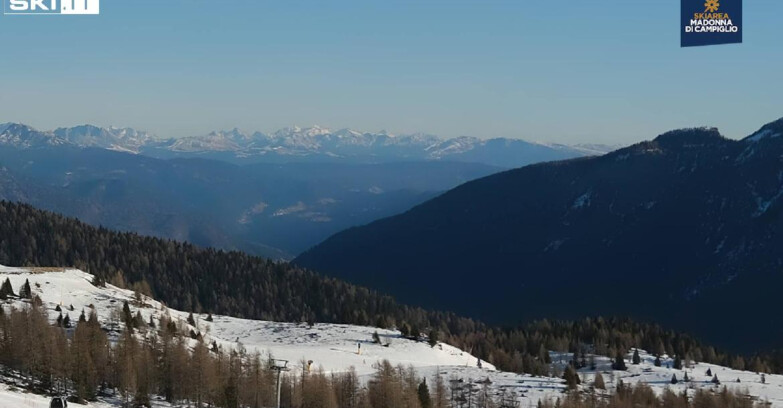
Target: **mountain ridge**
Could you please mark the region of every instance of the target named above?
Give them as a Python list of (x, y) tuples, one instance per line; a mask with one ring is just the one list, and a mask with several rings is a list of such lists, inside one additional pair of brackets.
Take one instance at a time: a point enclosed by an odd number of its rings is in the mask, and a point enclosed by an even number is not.
[(484, 139), (466, 136), (447, 139), (424, 133), (393, 135), (386, 132), (364, 132), (345, 128), (334, 131), (317, 126), (307, 128), (293, 127), (280, 129), (269, 134), (258, 132), (247, 133), (237, 129), (214, 131), (202, 136), (193, 136), (174, 139), (159, 138), (149, 133), (130, 128), (102, 127), (86, 124), (68, 128), (61, 127), (51, 131), (40, 131), (23, 124), (8, 123), (0, 126), (0, 144), (22, 148), (35, 148), (46, 144), (71, 145), (83, 148), (93, 147), (146, 155), (159, 158), (184, 157), (210, 157), (239, 163), (273, 161), (297, 161), (308, 160), (325, 161), (382, 162), (409, 160), (432, 160), (471, 161), (504, 167), (517, 167), (528, 163), (607, 153), (614, 147), (596, 144), (574, 146), (529, 142), (519, 139), (502, 138)]
[[(778, 343), (777, 318), (767, 313), (749, 318), (741, 317), (744, 302), (752, 300), (766, 311), (773, 288), (783, 288), (783, 278), (774, 271), (783, 261), (778, 253), (783, 247), (783, 160), (783, 138), (725, 139), (713, 128), (679, 129), (599, 157), (580, 158), (552, 163), (540, 163), (487, 176), (457, 187), (402, 214), (340, 232), (296, 258), (297, 264), (390, 293), (407, 302), (430, 307), (444, 307), (495, 323), (513, 323), (515, 319), (579, 317), (580, 313), (602, 314), (623, 303), (635, 318), (649, 318), (679, 327), (694, 319), (697, 332), (713, 340), (719, 338), (718, 322), (707, 317), (697, 317), (691, 308), (707, 308), (716, 298), (737, 311), (730, 317), (743, 320), (737, 327), (765, 334), (756, 340), (761, 343)], [(477, 305), (450, 299), (450, 280), (475, 279), (475, 291), (494, 293)], [(659, 303), (635, 295), (628, 287), (639, 287), (662, 298)], [(731, 347), (742, 343), (742, 329), (722, 338)], [(558, 282), (559, 296), (555, 298), (542, 294), (553, 278)], [(763, 126), (755, 135), (778, 126), (778, 121)], [(336, 249), (353, 256), (338, 258)]]

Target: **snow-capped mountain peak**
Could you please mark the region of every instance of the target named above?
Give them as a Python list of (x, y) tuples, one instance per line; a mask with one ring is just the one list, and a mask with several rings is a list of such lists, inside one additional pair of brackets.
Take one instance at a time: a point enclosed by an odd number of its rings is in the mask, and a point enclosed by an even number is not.
[(58, 146), (67, 144), (68, 142), (57, 136), (52, 132), (43, 132), (26, 125), (17, 123), (9, 123), (2, 126), (4, 127), (0, 133), (0, 145), (11, 146), (22, 149), (26, 149), (38, 147), (53, 146)]
[(48, 131), (39, 131), (23, 124), (0, 124), (0, 144), (22, 148), (65, 145), (100, 148), (161, 157), (219, 154), (225, 159), (227, 153), (239, 160), (263, 160), (273, 156), (283, 160), (293, 158), (364, 161), (445, 160), (477, 162), (503, 167), (517, 167), (539, 161), (545, 161), (600, 154), (610, 151), (609, 147), (597, 145), (578, 147), (548, 144), (536, 144), (517, 139), (498, 138), (489, 140), (466, 136), (447, 139), (425, 133), (415, 133), (394, 135), (384, 130), (377, 132), (367, 132), (349, 128), (343, 128), (335, 131), (318, 125), (307, 127), (292, 126), (280, 129), (270, 134), (259, 132), (248, 133), (237, 128), (214, 131), (204, 135), (163, 140), (149, 133), (130, 128), (100, 127), (88, 124)]

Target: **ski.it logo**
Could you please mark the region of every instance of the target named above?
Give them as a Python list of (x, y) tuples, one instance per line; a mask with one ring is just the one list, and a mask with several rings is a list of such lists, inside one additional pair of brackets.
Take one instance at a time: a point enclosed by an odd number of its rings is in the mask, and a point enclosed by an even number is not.
[(3, 0), (3, 10), (4, 14), (9, 15), (19, 14), (24, 15), (69, 15), (90, 14), (95, 15), (99, 14), (99, 6), (100, 0)]

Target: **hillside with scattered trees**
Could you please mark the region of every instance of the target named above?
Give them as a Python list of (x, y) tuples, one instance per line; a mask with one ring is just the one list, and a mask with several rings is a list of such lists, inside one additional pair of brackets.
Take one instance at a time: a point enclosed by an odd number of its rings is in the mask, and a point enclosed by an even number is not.
[[(274, 406), (277, 402), (277, 373), (273, 356), (263, 356), (257, 352), (248, 352), (242, 348), (228, 350), (187, 335), (182, 325), (163, 318), (146, 322), (137, 318), (128, 303), (117, 307), (124, 323), (115, 329), (102, 327), (94, 309), (82, 313), (74, 324), (65, 323), (59, 318), (53, 326), (40, 299), (34, 296), (20, 309), (0, 307), (0, 362), (5, 382), (41, 394), (70, 395), (70, 401), (82, 403), (109, 398), (124, 407), (150, 406), (152, 398), (161, 398), (176, 406), (254, 408)], [(456, 396), (448, 386), (448, 380), (439, 374), (429, 378), (423, 377), (413, 368), (382, 361), (374, 365), (375, 373), (364, 383), (352, 368), (344, 372), (327, 374), (319, 370), (280, 377), (280, 406), (290, 408), (450, 408), (469, 406), (501, 408), (518, 408), (519, 403), (503, 394), (489, 393), (487, 386)], [(617, 407), (678, 407), (748, 408), (759, 406), (748, 396), (729, 391), (725, 387), (719, 392), (699, 389), (693, 395), (679, 394), (667, 389), (659, 397), (645, 384), (630, 386), (620, 383), (609, 393), (597, 393), (605, 386), (596, 379), (588, 393), (574, 389), (559, 396), (540, 401), (537, 406), (546, 408)]]

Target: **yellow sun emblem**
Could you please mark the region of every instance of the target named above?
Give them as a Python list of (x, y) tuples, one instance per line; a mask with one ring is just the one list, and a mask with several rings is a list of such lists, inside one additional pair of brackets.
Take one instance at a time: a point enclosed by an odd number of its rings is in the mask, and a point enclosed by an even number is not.
[(716, 12), (718, 9), (720, 5), (718, 0), (707, 0), (704, 4), (705, 8), (705, 12)]

